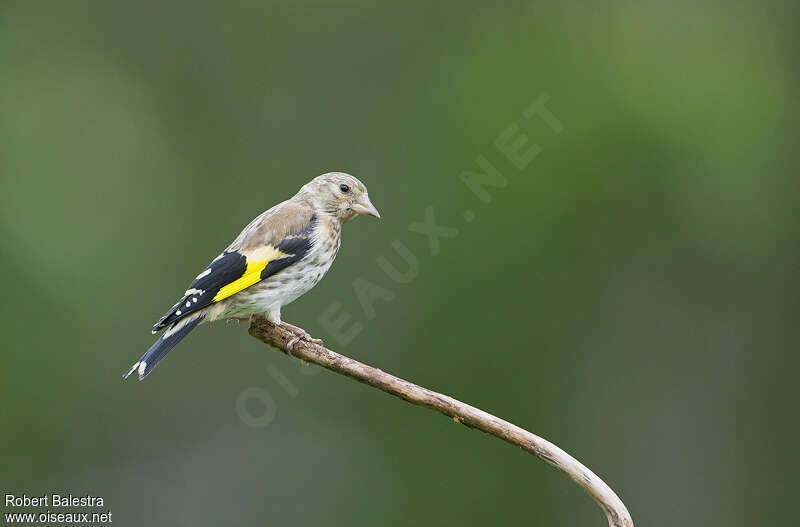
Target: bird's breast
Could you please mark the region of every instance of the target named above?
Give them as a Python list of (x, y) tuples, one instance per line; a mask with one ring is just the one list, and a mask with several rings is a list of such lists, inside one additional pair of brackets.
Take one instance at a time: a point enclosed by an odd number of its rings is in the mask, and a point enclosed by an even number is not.
[(337, 254), (340, 244), (340, 238), (337, 232), (332, 233), (321, 230), (312, 236), (313, 242), (310, 250), (301, 260), (241, 292), (236, 300), (236, 309), (242, 309), (246, 311), (261, 312), (275, 306), (283, 306), (293, 301), (313, 288), (324, 276), (330, 268)]

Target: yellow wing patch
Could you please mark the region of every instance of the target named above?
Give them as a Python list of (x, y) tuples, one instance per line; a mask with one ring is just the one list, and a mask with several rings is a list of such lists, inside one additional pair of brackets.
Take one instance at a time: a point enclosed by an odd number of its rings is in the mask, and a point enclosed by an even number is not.
[(270, 245), (266, 245), (252, 251), (248, 251), (244, 253), (247, 260), (247, 266), (243, 276), (221, 288), (211, 301), (218, 302), (228, 297), (253, 285), (261, 280), (261, 272), (271, 261), (291, 256)]

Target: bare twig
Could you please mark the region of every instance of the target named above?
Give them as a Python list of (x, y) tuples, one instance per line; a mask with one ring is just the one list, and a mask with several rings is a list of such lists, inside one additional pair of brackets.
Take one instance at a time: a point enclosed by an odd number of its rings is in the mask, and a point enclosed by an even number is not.
[(312, 363), (379, 389), (414, 404), (430, 408), (450, 417), (455, 421), (490, 434), (523, 449), (566, 474), (587, 492), (603, 509), (610, 527), (633, 527), (633, 521), (625, 506), (610, 487), (591, 471), (574, 458), (552, 443), (500, 418), (450, 397), (427, 389), (386, 373), (381, 370), (343, 356), (307, 340), (297, 340), (296, 335), (290, 328), (273, 324), (262, 318), (257, 318), (252, 321), (249, 331), (250, 335), (287, 353), (289, 340), (295, 340), (290, 354), (305, 361)]

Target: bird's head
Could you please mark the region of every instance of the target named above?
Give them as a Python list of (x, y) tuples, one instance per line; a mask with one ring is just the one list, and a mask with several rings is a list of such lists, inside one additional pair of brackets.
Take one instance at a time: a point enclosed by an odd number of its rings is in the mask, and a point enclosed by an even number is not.
[(350, 220), (358, 214), (370, 215), (380, 219), (380, 214), (371, 202), (365, 185), (352, 175), (340, 172), (330, 172), (317, 177), (305, 185), (301, 191), (307, 194), (316, 209), (326, 212), (343, 222)]

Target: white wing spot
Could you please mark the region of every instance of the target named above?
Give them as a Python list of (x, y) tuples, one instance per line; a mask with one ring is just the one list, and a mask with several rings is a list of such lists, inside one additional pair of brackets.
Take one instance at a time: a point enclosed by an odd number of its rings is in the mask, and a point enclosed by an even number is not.
[(176, 313), (176, 315), (179, 315), (177, 316), (181, 315), (181, 311), (179, 310), (177, 310)]
[(191, 304), (190, 301), (188, 301), (185, 303), (185, 307), (188, 307), (186, 308), (190, 307)]
[(198, 300), (197, 297), (193, 297), (192, 300), (195, 304)]
[(139, 364), (138, 369), (138, 375), (141, 377), (143, 374), (146, 368), (147, 364), (145, 361), (141, 361)]

